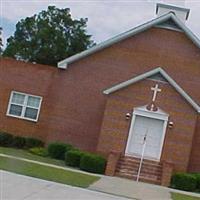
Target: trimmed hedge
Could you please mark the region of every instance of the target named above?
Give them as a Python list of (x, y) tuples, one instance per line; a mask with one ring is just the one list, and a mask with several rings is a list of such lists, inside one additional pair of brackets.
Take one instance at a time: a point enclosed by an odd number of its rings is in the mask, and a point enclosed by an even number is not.
[(65, 153), (69, 151), (70, 150), (72, 150), (73, 146), (69, 144), (62, 143), (56, 142), (52, 143), (51, 142), (48, 146), (48, 153), (50, 157), (57, 159), (64, 160), (65, 158)]
[(44, 146), (44, 142), (38, 139), (30, 137), (13, 136), (12, 134), (3, 132), (0, 132), (0, 146), (7, 147), (24, 148), (29, 149), (35, 147), (42, 147)]
[(197, 190), (199, 190), (200, 192), (200, 173), (196, 173), (192, 175), (196, 178), (197, 182)]
[(185, 173), (177, 173), (173, 175), (171, 181), (171, 187), (174, 187), (172, 188), (188, 191), (195, 191), (197, 187), (197, 179), (194, 175)]
[(12, 145), (13, 137), (11, 134), (3, 132), (0, 132), (0, 146), (8, 147)]
[(23, 137), (18, 136), (14, 136), (12, 140), (12, 147), (19, 148), (24, 148), (26, 144), (26, 139)]
[(98, 155), (93, 154), (89, 153), (84, 153), (81, 158), (80, 163), (80, 169), (88, 172), (97, 173), (103, 174), (105, 170), (106, 163), (106, 159)]
[(66, 151), (65, 158), (65, 164), (69, 166), (75, 167), (79, 167), (80, 166), (80, 162), (82, 155), (83, 157), (84, 152), (77, 150), (71, 150), (67, 152)]
[(30, 148), (39, 147), (43, 147), (44, 146), (44, 142), (38, 139), (30, 137), (27, 137), (26, 139), (25, 137), (26, 141), (25, 148), (30, 149)]
[(29, 152), (36, 155), (44, 157), (47, 157), (48, 156), (48, 152), (46, 148), (40, 147), (36, 147), (29, 149)]

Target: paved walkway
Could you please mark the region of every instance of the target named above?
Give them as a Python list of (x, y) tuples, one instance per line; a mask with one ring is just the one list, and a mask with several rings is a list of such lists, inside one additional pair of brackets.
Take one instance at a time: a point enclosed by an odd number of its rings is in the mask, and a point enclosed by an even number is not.
[(195, 193), (178, 190), (165, 187), (141, 182), (138, 182), (130, 180), (117, 177), (112, 177), (104, 176), (98, 181), (93, 184), (89, 187), (92, 190), (104, 192), (111, 194), (119, 195), (124, 197), (131, 198), (139, 200), (171, 200), (171, 192), (183, 194), (196, 197), (200, 197), (200, 193)]
[[(172, 189), (165, 187), (149, 184), (140, 182), (138, 183), (134, 181), (117, 177), (112, 177), (101, 175), (94, 174), (75, 169), (55, 165), (41, 162), (13, 156), (4, 154), (0, 154), (0, 156), (6, 157), (10, 158), (38, 164), (42, 165), (47, 166), (53, 167), (70, 171), (73, 171), (86, 174), (93, 175), (101, 177), (101, 179), (89, 187), (90, 190), (92, 190), (115, 195), (123, 197), (130, 198), (138, 200), (171, 200), (171, 197), (170, 193), (173, 192), (198, 197), (200, 197), (200, 194)], [(116, 197), (113, 199), (120, 199), (120, 197)], [(64, 186), (71, 188), (76, 188), (69, 186)], [(44, 182), (46, 181), (40, 180)], [(2, 200), (1, 197), (0, 200)], [(57, 184), (59, 183), (54, 183)], [(79, 189), (82, 190), (84, 189)], [(11, 200), (13, 199), (8, 199)]]
[(119, 195), (139, 200), (171, 200), (171, 197), (170, 192), (163, 187), (158, 186), (150, 184), (143, 183), (125, 179), (116, 177), (102, 177), (101, 179), (89, 187), (89, 188), (93, 190), (107, 192), (107, 193)]
[(129, 200), (126, 198), (119, 197), (112, 195), (103, 193), (75, 187), (70, 186), (57, 183), (29, 177), (8, 172), (2, 171), (0, 169), (0, 200)]

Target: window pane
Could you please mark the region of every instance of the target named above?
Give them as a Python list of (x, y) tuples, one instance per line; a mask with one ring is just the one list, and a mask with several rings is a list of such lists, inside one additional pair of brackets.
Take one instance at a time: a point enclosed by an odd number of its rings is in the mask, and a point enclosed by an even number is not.
[(36, 119), (37, 117), (38, 110), (36, 109), (30, 108), (26, 108), (25, 115), (24, 117), (32, 119)]
[(16, 93), (13, 93), (12, 100), (11, 102), (13, 103), (22, 104), (24, 103), (25, 95), (20, 94)]
[(38, 108), (39, 107), (40, 99), (41, 98), (29, 96), (28, 99), (27, 105), (29, 106)]
[(18, 116), (21, 116), (22, 110), (22, 106), (14, 105), (11, 104), (10, 108), (9, 113), (10, 114)]

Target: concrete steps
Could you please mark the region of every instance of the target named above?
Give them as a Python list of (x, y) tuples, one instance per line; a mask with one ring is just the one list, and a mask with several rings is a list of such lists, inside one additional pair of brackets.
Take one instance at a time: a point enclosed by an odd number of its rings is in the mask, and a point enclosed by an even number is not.
[[(138, 169), (139, 169), (140, 159), (133, 157), (125, 156), (127, 157), (123, 156), (119, 159), (117, 166), (115, 175), (117, 176), (135, 180), (137, 179)], [(140, 177), (139, 181), (156, 184), (160, 185), (161, 183), (162, 169), (162, 165), (158, 162), (144, 159), (141, 170)]]

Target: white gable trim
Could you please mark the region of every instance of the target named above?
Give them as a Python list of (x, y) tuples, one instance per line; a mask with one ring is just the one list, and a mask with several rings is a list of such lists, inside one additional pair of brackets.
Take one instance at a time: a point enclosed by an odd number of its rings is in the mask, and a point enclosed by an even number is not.
[(169, 13), (164, 15), (150, 21), (134, 28), (128, 31), (118, 35), (95, 46), (87, 50), (81, 52), (77, 54), (58, 62), (57, 67), (63, 69), (67, 69), (68, 65), (69, 64), (74, 62), (85, 57), (90, 55), (94, 53), (110, 46), (125, 39), (135, 35), (148, 29), (157, 25), (170, 19), (172, 19), (194, 43), (196, 46), (200, 48), (200, 40), (194, 35), (190, 29), (186, 27), (184, 23), (179, 20), (173, 13)]
[(165, 112), (161, 109), (160, 110), (159, 106), (157, 111), (151, 111), (147, 109), (147, 106), (149, 105), (144, 105), (146, 106), (138, 107), (134, 108), (134, 112), (137, 116), (138, 115), (151, 118), (162, 120), (168, 121), (169, 115), (169, 114)]
[(162, 68), (158, 67), (158, 68), (152, 70), (140, 75), (133, 78), (129, 80), (116, 85), (110, 88), (103, 91), (104, 94), (110, 94), (121, 89), (126, 87), (132, 84), (147, 78), (158, 73), (160, 73), (175, 89), (194, 109), (198, 112), (200, 113), (200, 107), (185, 91), (169, 76)]
[(175, 10), (179, 11), (186, 12), (185, 20), (187, 20), (189, 16), (190, 11), (191, 10), (183, 7), (179, 7), (174, 5), (165, 4), (161, 3), (157, 3), (156, 8), (156, 14), (158, 14), (159, 8), (160, 7), (168, 9)]

